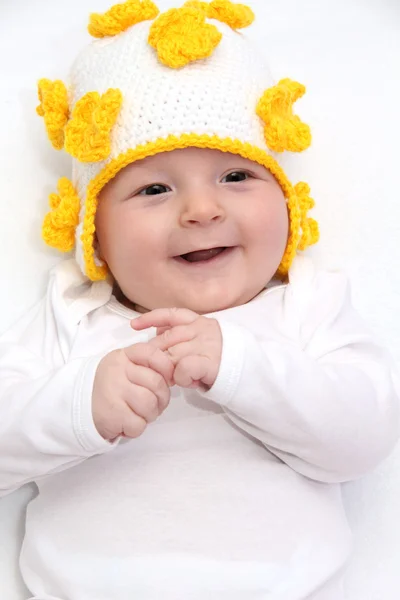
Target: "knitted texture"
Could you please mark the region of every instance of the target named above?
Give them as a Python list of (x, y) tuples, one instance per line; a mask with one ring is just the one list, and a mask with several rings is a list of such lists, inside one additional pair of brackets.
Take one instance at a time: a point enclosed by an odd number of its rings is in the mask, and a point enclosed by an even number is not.
[(287, 78), (275, 83), (265, 63), (242, 32), (235, 31), (250, 25), (255, 16), (249, 7), (224, 0), (214, 0), (209, 3), (190, 0), (180, 8), (168, 10), (160, 15), (153, 2), (129, 0), (113, 7), (102, 15), (91, 15), (89, 30), (96, 37), (77, 59), (72, 67), (68, 84), (46, 80), (39, 81), (40, 113), (44, 117), (46, 128), (54, 147), (65, 149), (73, 158), (73, 186), (76, 191), (60, 189), (53, 212), (47, 216), (43, 234), (47, 242), (64, 250), (71, 249), (74, 228), (76, 258), (83, 272), (93, 281), (107, 277), (107, 267), (95, 253), (95, 221), (99, 191), (123, 168), (134, 161), (159, 153), (187, 147), (212, 148), (236, 154), (257, 162), (270, 170), (280, 184), (287, 201), (290, 224), (287, 247), (278, 274), (285, 276), (296, 253), (319, 240), (317, 223), (306, 215), (314, 204), (306, 183), (292, 184), (277, 161), (279, 154), (286, 150), (299, 152), (307, 148), (311, 141), (310, 129), (293, 111), (293, 105), (305, 92), (304, 86)]
[(75, 158), (82, 162), (97, 162), (105, 159), (109, 156), (111, 149), (110, 133), (116, 121), (122, 102), (122, 95), (119, 89), (110, 89), (101, 96), (96, 92), (90, 92), (86, 94), (77, 102), (65, 130), (65, 149)]
[(193, 7), (198, 10), (202, 10), (207, 17), (211, 19), (215, 19), (225, 23), (233, 29), (238, 29), (248, 27), (254, 20), (254, 12), (247, 6), (239, 4), (234, 4), (226, 0), (214, 0), (210, 3), (193, 0), (188, 0), (184, 6), (189, 7)]
[(215, 26), (206, 23), (206, 16), (204, 12), (195, 8), (185, 7), (178, 9), (171, 9), (158, 17), (151, 27), (148, 39), (149, 44), (156, 49), (159, 59), (164, 65), (174, 68), (180, 68), (193, 61), (209, 57), (222, 39), (222, 35)]
[(59, 80), (53, 82), (44, 78), (38, 82), (38, 93), (40, 104), (36, 110), (38, 115), (44, 118), (46, 128), (48, 136), (54, 148), (58, 150), (62, 149), (64, 145), (64, 129), (69, 117), (68, 92), (63, 82)]
[(265, 139), (270, 149), (280, 153), (286, 150), (300, 152), (308, 148), (311, 143), (311, 135), (309, 126), (301, 121), (298, 116), (294, 115), (292, 108), (294, 102), (304, 95), (306, 88), (302, 85), (289, 79), (283, 79), (276, 85), (265, 91), (257, 106), (257, 114), (265, 122)]
[(95, 13), (90, 16), (90, 21), (88, 27), (89, 33), (94, 37), (100, 38), (108, 36), (113, 36), (142, 21), (155, 18), (159, 12), (157, 6), (150, 0), (128, 0), (127, 2), (114, 5), (106, 13), (102, 14)]
[(66, 177), (59, 179), (58, 186), (58, 194), (52, 193), (49, 198), (51, 210), (45, 217), (42, 230), (43, 237), (47, 244), (63, 252), (71, 251), (74, 247), (75, 243), (75, 231), (79, 221), (80, 201), (72, 183)]

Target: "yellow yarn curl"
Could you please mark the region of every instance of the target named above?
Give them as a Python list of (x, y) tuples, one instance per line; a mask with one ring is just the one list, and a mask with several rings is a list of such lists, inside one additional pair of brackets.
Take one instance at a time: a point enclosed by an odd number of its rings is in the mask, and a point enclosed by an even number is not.
[(305, 87), (301, 84), (289, 79), (283, 79), (276, 85), (265, 91), (256, 108), (257, 115), (265, 122), (265, 137), (268, 147), (272, 150), (279, 152), (286, 150), (296, 152), (300, 152), (308, 148), (311, 142), (311, 134), (309, 126), (301, 121), (297, 115), (294, 115), (292, 109), (294, 102), (304, 95), (305, 91)]
[(208, 5), (207, 17), (218, 20), (225, 23), (233, 29), (238, 29), (247, 27), (253, 23), (255, 16), (252, 10), (248, 6), (240, 4), (235, 4), (227, 0), (214, 0)]
[(70, 180), (65, 177), (59, 180), (58, 185), (58, 194), (52, 193), (49, 197), (50, 206), (52, 210), (45, 216), (42, 229), (42, 237), (47, 244), (63, 252), (68, 252), (72, 250), (75, 244), (75, 230), (79, 222), (80, 200)]
[(194, 7), (185, 7), (177, 9), (171, 9), (160, 15), (153, 23), (150, 29), (148, 41), (150, 45), (156, 49), (160, 62), (172, 68), (180, 68), (195, 60), (203, 59), (211, 55), (222, 39), (222, 35), (215, 26), (206, 23), (206, 14)]
[(68, 93), (65, 84), (59, 80), (52, 81), (43, 77), (38, 83), (38, 95), (40, 104), (36, 109), (37, 114), (45, 119), (44, 120), (48, 136), (54, 148), (58, 150), (62, 149), (64, 145), (64, 128), (68, 120), (69, 116)]
[(300, 208), (300, 223), (302, 234), (298, 246), (298, 250), (304, 250), (309, 246), (319, 241), (319, 230), (317, 222), (312, 218), (307, 216), (308, 211), (313, 208), (314, 208), (315, 204), (314, 200), (309, 196), (310, 190), (309, 185), (303, 182), (299, 182), (294, 186), (294, 190), (297, 196), (299, 208)]
[(309, 197), (310, 190), (309, 185), (303, 182), (299, 182), (289, 190), (286, 195), (289, 213), (289, 220), (290, 224), (288, 240), (286, 250), (276, 274), (284, 278), (289, 270), (293, 260), (298, 250), (303, 251), (311, 245), (317, 243), (319, 239), (319, 230), (317, 222), (312, 218), (307, 216), (308, 210), (314, 207), (314, 200)]
[(90, 92), (84, 95), (76, 104), (73, 110), (71, 119), (68, 123), (65, 130), (65, 150), (81, 162), (98, 162), (107, 158), (111, 151), (111, 143), (110, 136), (111, 130), (115, 123), (123, 101), (122, 92), (118, 89), (110, 89), (102, 95), (97, 92)]
[(203, 12), (207, 15), (209, 4), (210, 3), (206, 2), (195, 0), (189, 0), (183, 4), (184, 7), (194, 8)]
[(90, 21), (88, 27), (89, 33), (94, 37), (99, 38), (116, 35), (124, 31), (130, 27), (140, 22), (154, 18), (158, 15), (159, 10), (155, 4), (150, 0), (127, 0), (126, 2), (114, 5), (104, 14), (95, 13), (90, 15)]

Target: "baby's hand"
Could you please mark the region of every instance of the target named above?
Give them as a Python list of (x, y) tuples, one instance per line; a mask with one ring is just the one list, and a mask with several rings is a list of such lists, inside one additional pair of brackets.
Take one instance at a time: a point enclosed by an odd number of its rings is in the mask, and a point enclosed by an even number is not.
[(105, 439), (111, 441), (122, 435), (129, 438), (136, 438), (143, 433), (148, 423), (154, 421), (165, 409), (169, 403), (174, 365), (170, 358), (163, 351), (148, 343), (138, 343), (126, 348), (113, 351), (108, 354), (100, 361), (95, 375), (92, 398), (92, 412), (95, 425), (101, 436)]
[(148, 342), (149, 344), (166, 352), (170, 357), (175, 367), (173, 375), (173, 382), (179, 386), (187, 388), (196, 388), (201, 387), (207, 390), (214, 384), (220, 367), (222, 351), (222, 335), (218, 320), (202, 316), (188, 309), (178, 308), (169, 309), (156, 309), (140, 316), (131, 321), (131, 326), (136, 330), (144, 329), (152, 326), (157, 327), (157, 336)]

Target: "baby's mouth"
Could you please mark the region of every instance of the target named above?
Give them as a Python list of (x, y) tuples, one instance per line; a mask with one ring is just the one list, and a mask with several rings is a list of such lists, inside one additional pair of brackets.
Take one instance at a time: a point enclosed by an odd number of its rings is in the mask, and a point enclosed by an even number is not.
[(204, 250), (200, 250), (181, 255), (180, 258), (181, 258), (189, 262), (197, 262), (210, 260), (223, 252), (228, 248), (225, 247), (218, 247)]

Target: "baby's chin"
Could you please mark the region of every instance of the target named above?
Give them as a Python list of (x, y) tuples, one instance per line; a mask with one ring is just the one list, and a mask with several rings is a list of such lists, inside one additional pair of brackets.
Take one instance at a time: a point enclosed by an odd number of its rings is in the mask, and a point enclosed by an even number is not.
[(191, 303), (186, 303), (185, 307), (195, 312), (200, 315), (205, 315), (214, 313), (218, 312), (244, 304), (244, 302), (239, 300), (236, 301), (232, 300), (230, 301), (226, 299), (218, 301), (212, 301), (205, 299), (198, 298), (195, 302)]
[(200, 314), (206, 314), (213, 313), (244, 305), (259, 295), (265, 288), (266, 284), (259, 281), (248, 281), (239, 277), (229, 281), (224, 281), (220, 284), (207, 286), (203, 291), (198, 289), (185, 294), (185, 299), (186, 307)]
[(217, 312), (242, 304), (242, 302), (235, 304), (236, 303), (212, 302), (212, 303), (204, 301), (202, 302), (200, 298), (195, 302), (192, 303), (188, 302), (177, 301), (173, 303), (166, 302), (161, 305), (150, 302), (148, 305), (152, 308), (148, 308), (141, 305), (124, 297), (121, 297), (117, 299), (125, 306), (137, 312), (144, 314), (158, 308), (185, 308), (193, 311), (200, 315)]
[(230, 288), (229, 286), (211, 285), (208, 288), (205, 284), (200, 290), (198, 286), (194, 286), (188, 289), (175, 290), (175, 293), (164, 295), (161, 289), (159, 294), (153, 293), (147, 298), (135, 298), (135, 294), (127, 292), (123, 293), (120, 288), (115, 289), (114, 293), (118, 301), (127, 307), (140, 313), (145, 313), (158, 308), (186, 308), (200, 315), (204, 315), (218, 312), (246, 304), (254, 298), (265, 289), (265, 285), (246, 289), (239, 288), (234, 285)]
[(260, 290), (256, 293), (240, 294), (230, 293), (227, 289), (218, 295), (210, 295), (200, 293), (196, 296), (187, 296), (184, 298), (176, 298), (175, 302), (170, 303), (170, 307), (183, 308), (189, 309), (200, 315), (205, 315), (218, 312), (246, 304), (261, 292), (263, 290)]

